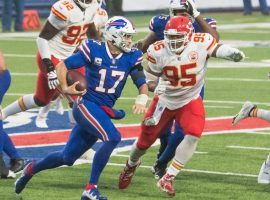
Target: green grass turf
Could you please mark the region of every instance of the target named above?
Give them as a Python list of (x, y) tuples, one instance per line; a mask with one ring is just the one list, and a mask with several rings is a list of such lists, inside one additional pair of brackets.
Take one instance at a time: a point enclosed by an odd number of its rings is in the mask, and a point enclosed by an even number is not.
[[(269, 83), (267, 79), (268, 68), (256, 68), (256, 64), (269, 58), (270, 50), (268, 47), (258, 47), (241, 48), (249, 58), (245, 62), (253, 62), (255, 68), (209, 68), (206, 77), (205, 101), (207, 117), (231, 116), (238, 112), (241, 107), (241, 103), (247, 100), (265, 103), (269, 101)], [(230, 145), (270, 148), (269, 135), (259, 135), (243, 133), (241, 134), (231, 134), (207, 136), (203, 136), (199, 143), (197, 151), (207, 152), (207, 154), (195, 154), (190, 162), (186, 165), (187, 169), (201, 170), (219, 172), (228, 172), (257, 175), (261, 165), (269, 151), (234, 149), (226, 147)], [(183, 171), (179, 175), (174, 184), (177, 191), (176, 199), (186, 200), (197, 199), (207, 200), (226, 199), (248, 200), (270, 199), (269, 194), (270, 190), (269, 186), (257, 185), (256, 177), (236, 176), (230, 176)], [(21, 196), (26, 200), (35, 200), (39, 199), (46, 200), (79, 199), (89, 175), (89, 163), (78, 166), (49, 170), (38, 174), (29, 184)], [(139, 168), (135, 177), (129, 189), (122, 191), (117, 189), (118, 177), (122, 167), (112, 166), (107, 166), (102, 174), (99, 185), (101, 192), (108, 196), (110, 200), (131, 200), (140, 199), (145, 200), (168, 199), (166, 195), (161, 192), (156, 188), (154, 179), (148, 168)], [(35, 38), (0, 38), (0, 48), (4, 50), (4, 54), (12, 54), (35, 55), (36, 51)], [(243, 30), (220, 30), (221, 40), (240, 40), (244, 41), (261, 40), (269, 42), (269, 28), (250, 28)], [(12, 76), (12, 85), (4, 99), (3, 106), (5, 106), (18, 98), (20, 94), (31, 93), (35, 90), (35, 76)], [(240, 13), (204, 13), (203, 16), (210, 16), (218, 20), (218, 25), (264, 22), (269, 22), (269, 17), (261, 16), (258, 12), (251, 16), (244, 16)], [(7, 62), (11, 73), (37, 73), (35, 58), (7, 56)], [(115, 123), (139, 123), (143, 115), (133, 115), (131, 108), (135, 100), (119, 99), (115, 107), (126, 110), (127, 116), (124, 120)], [(16, 199), (13, 186), (14, 180), (0, 180), (0, 199), (7, 200)], [(131, 16), (137, 27), (148, 27), (148, 23), (152, 16)], [(151, 166), (155, 160), (157, 147), (153, 147), (143, 159), (143, 165)], [(129, 80), (121, 96), (136, 98), (136, 89)], [(126, 158), (112, 157), (109, 162), (123, 164)], [(236, 79), (257, 79), (266, 80), (263, 82), (244, 82)], [(230, 81), (221, 80), (217, 81), (207, 80), (211, 78), (230, 78), (235, 79)], [(210, 64), (225, 62), (217, 59), (210, 59)], [(146, 33), (139, 33), (135, 39), (143, 38)], [(228, 108), (212, 108), (206, 106), (228, 106)], [(227, 101), (235, 101), (239, 103), (232, 104)], [(258, 104), (265, 109), (270, 107)], [(254, 30), (259, 32), (254, 35)], [(216, 103), (217, 100), (224, 103)], [(128, 155), (128, 151), (122, 154)]]

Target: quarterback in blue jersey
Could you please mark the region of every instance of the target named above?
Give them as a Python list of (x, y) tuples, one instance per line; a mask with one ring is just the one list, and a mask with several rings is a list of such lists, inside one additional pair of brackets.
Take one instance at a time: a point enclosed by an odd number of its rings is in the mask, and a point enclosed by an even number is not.
[[(129, 75), (130, 75), (139, 92), (133, 107), (133, 112), (138, 114), (145, 112), (145, 108), (148, 98), (148, 89), (141, 64), (143, 60), (143, 56), (141, 51), (132, 47), (132, 36), (136, 32), (131, 22), (123, 17), (113, 17), (106, 22), (104, 32), (105, 42), (90, 40), (84, 41), (80, 47), (78, 52), (60, 63), (57, 68), (57, 74), (63, 92), (67, 95), (81, 95), (74, 104), (73, 109), (74, 116), (77, 123), (72, 130), (70, 137), (66, 145), (62, 151), (52, 153), (40, 161), (31, 163), (24, 169), (21, 177), (16, 181), (15, 188), (15, 193), (20, 193), (24, 188), (33, 175), (43, 170), (55, 168), (64, 165), (72, 165), (81, 155), (95, 144), (98, 139), (102, 141), (102, 145), (96, 152), (93, 161), (89, 182), (83, 192), (81, 200), (97, 199), (101, 200), (108, 199), (100, 194), (97, 186), (100, 175), (107, 163), (112, 152), (121, 139), (121, 135), (112, 122), (110, 118), (119, 119), (123, 118), (125, 114), (123, 110), (117, 110), (113, 108), (116, 101), (120, 96)], [(76, 86), (77, 82), (70, 86), (67, 85), (66, 78), (67, 70), (75, 69), (81, 66), (85, 66), (86, 70), (85, 77), (88, 84), (87, 90), (81, 91), (76, 91)]]
[[(196, 6), (192, 0), (171, 0), (169, 7), (170, 15), (165, 15), (163, 14), (152, 17), (149, 26), (150, 32), (144, 39), (137, 42), (136, 46), (144, 52), (145, 52), (151, 44), (157, 41), (164, 39), (164, 34), (165, 26), (172, 16), (184, 15), (189, 17), (193, 22), (193, 32), (201, 32), (210, 33), (218, 42), (219, 38), (216, 28), (216, 20), (209, 18), (203, 18), (197, 10)], [(174, 156), (175, 150), (179, 143), (183, 140), (184, 136), (183, 132), (181, 128), (176, 122), (175, 125), (168, 126), (170, 127), (164, 131), (160, 138), (160, 143), (161, 141), (159, 152), (157, 156), (157, 160), (152, 168), (152, 172), (154, 173), (156, 179), (161, 178), (165, 173), (166, 168), (168, 163)], [(150, 81), (147, 76), (148, 82), (147, 80), (148, 86), (150, 91), (154, 91), (158, 94), (162, 88), (161, 83), (156, 89), (157, 81)], [(204, 87), (201, 91), (201, 96), (203, 99), (204, 93)], [(174, 134), (171, 133), (171, 127), (173, 126)]]
[[(16, 176), (14, 172), (19, 172), (17, 171), (23, 170), (22, 169), (24, 165), (24, 160), (20, 157), (11, 140), (7, 133), (4, 131), (1, 110), (1, 104), (4, 96), (10, 85), (11, 81), (11, 77), (9, 71), (6, 66), (6, 64), (2, 53), (0, 50), (0, 174), (1, 178), (15, 178)], [(11, 158), (10, 163), (10, 169), (7, 168), (3, 159), (3, 152), (4, 152)]]

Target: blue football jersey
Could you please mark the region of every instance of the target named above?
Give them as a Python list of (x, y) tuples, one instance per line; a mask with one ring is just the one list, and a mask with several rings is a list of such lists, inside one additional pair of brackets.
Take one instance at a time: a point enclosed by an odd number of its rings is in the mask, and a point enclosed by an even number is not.
[[(170, 18), (170, 15), (166, 15), (162, 14), (160, 15), (159, 15), (152, 17), (151, 21), (150, 19), (149, 29), (154, 32), (158, 40), (163, 40), (164, 38), (164, 33), (165, 27)], [(204, 19), (212, 28), (216, 29), (216, 20), (209, 18), (204, 18)], [(199, 25), (195, 20), (192, 24), (194, 28), (194, 32), (201, 32), (201, 29)]]
[(79, 48), (80, 51), (68, 58), (64, 61), (68, 69), (75, 69), (85, 65), (85, 75), (88, 85), (87, 93), (83, 97), (101, 106), (106, 106), (113, 107), (116, 101), (120, 96), (127, 79), (130, 74), (136, 65), (140, 65), (143, 60), (143, 55), (141, 51), (135, 48), (131, 52), (127, 53), (123, 53), (114, 58), (111, 54), (107, 45), (107, 43), (93, 40), (85, 40)]

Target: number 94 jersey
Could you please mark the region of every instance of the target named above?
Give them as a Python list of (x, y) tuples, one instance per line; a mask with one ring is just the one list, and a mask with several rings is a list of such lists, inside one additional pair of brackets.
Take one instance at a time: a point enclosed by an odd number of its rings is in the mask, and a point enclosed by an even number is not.
[(86, 33), (90, 24), (92, 23), (96, 13), (100, 5), (97, 2), (92, 4), (89, 8), (86, 8), (84, 12), (75, 4), (73, 0), (59, 0), (52, 6), (50, 15), (47, 20), (57, 29), (61, 31), (49, 41), (49, 45), (50, 49), (52, 55), (59, 59), (65, 59), (73, 53), (75, 49), (83, 40), (87, 38)]
[(171, 52), (167, 46), (166, 42), (162, 40), (155, 43), (150, 46), (147, 52), (148, 65), (150, 69), (154, 72), (158, 73), (162, 73), (161, 78), (163, 80), (169, 80), (171, 84), (166, 89), (165, 93), (159, 96), (160, 101), (161, 101), (165, 104), (167, 108), (174, 110), (183, 106), (190, 102), (190, 101), (199, 97), (202, 88), (204, 84), (204, 78), (206, 70), (206, 66), (207, 58), (211, 55), (213, 51), (216, 46), (216, 41), (210, 34), (206, 33), (196, 33), (192, 35), (191, 40), (181, 54), (179, 55)]

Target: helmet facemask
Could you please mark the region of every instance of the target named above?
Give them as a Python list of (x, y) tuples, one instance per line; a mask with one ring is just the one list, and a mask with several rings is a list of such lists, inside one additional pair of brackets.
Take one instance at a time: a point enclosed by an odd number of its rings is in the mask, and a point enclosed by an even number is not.
[(174, 53), (181, 53), (187, 45), (189, 41), (189, 37), (187, 33), (185, 32), (178, 32), (173, 29), (169, 29), (169, 30), (164, 32), (164, 36), (165, 40), (168, 45), (169, 49)]

